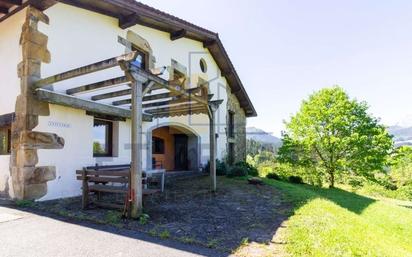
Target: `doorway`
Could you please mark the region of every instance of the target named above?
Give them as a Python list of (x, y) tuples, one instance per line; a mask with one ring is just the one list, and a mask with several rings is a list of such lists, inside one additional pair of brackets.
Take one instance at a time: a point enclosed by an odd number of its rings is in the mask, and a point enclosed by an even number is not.
[(188, 170), (188, 166), (189, 161), (188, 160), (188, 136), (184, 134), (176, 134), (174, 135), (175, 149), (175, 170)]

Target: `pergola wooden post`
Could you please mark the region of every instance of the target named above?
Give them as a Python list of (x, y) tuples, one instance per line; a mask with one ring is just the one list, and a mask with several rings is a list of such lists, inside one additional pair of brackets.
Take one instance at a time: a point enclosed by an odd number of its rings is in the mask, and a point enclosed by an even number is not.
[(142, 187), (142, 135), (142, 91), (143, 85), (142, 81), (137, 80), (131, 83), (132, 91), (131, 97), (132, 99), (132, 115), (131, 119), (132, 123), (131, 134), (132, 141), (131, 162), (131, 185), (132, 193), (131, 216), (136, 219), (141, 214), (143, 206), (142, 205), (143, 194), (142, 193), (143, 188)]
[(148, 79), (140, 75), (130, 66), (123, 63), (120, 63), (121, 68), (125, 71), (125, 75), (131, 82), (131, 133), (131, 172), (130, 180), (131, 190), (130, 194), (131, 200), (131, 218), (138, 218), (142, 213), (143, 206), (142, 201), (143, 203), (142, 170), (142, 160), (143, 152), (142, 133), (143, 111), (143, 84), (147, 82)]
[(223, 101), (221, 100), (217, 100), (215, 101), (209, 101), (209, 105), (210, 113), (209, 111), (210, 137), (210, 170), (211, 184), (211, 188), (212, 192), (215, 192), (217, 187), (216, 182), (216, 151), (217, 153), (216, 144), (216, 137), (215, 124), (215, 120), (216, 112), (219, 106)]

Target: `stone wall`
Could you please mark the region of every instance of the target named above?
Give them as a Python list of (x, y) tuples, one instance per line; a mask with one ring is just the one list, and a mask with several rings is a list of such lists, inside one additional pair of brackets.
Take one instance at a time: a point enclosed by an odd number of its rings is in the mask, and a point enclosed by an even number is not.
[[(228, 137), (227, 152), (229, 154), (229, 144), (234, 142), (234, 163), (241, 161), (245, 161), (246, 157), (246, 116), (244, 110), (240, 106), (239, 102), (236, 96), (230, 92), (229, 87), (227, 91), (228, 96), (227, 107), (227, 111), (234, 113), (234, 140)], [(227, 115), (227, 124), (229, 124), (229, 115)], [(227, 129), (227, 135), (228, 133), (228, 127)]]

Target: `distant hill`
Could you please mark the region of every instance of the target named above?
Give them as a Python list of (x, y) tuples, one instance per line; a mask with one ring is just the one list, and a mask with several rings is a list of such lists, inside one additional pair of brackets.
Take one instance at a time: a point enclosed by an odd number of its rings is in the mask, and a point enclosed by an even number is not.
[[(252, 139), (263, 144), (270, 144), (275, 146), (275, 148), (279, 148), (282, 144), (281, 139), (261, 129), (254, 127), (247, 127), (246, 129), (247, 135), (247, 139)], [(389, 133), (394, 136), (393, 141), (394, 139), (395, 146), (398, 147), (404, 145), (408, 145), (412, 146), (412, 126), (405, 127), (399, 124), (387, 127)]]
[(257, 128), (253, 127), (247, 127), (246, 130), (246, 135), (247, 139), (252, 139), (256, 141), (260, 142), (263, 144), (271, 144), (275, 146), (277, 148), (281, 146), (282, 144), (281, 139), (272, 135), (269, 133)]
[(388, 132), (395, 137), (393, 139), (396, 147), (404, 145), (408, 145), (412, 146), (412, 127), (405, 127), (398, 125), (394, 125), (396, 126), (389, 126), (388, 128)]

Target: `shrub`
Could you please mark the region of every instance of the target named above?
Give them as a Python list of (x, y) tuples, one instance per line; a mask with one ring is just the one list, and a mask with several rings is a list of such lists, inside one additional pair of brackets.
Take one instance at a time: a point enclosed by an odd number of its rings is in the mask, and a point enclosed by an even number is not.
[(299, 176), (290, 176), (289, 175), (288, 180), (290, 183), (299, 184), (303, 184), (303, 179)]
[[(227, 175), (228, 171), (228, 167), (227, 167), (226, 163), (218, 159), (216, 159), (216, 175), (218, 176), (222, 176)], [(205, 167), (205, 171), (208, 172), (210, 171), (210, 162), (209, 160)]]
[(280, 176), (273, 172), (272, 173), (268, 173), (266, 176), (266, 178), (271, 179), (280, 180), (281, 179)]
[(142, 226), (143, 225), (147, 224), (150, 218), (151, 217), (147, 214), (142, 214), (139, 218), (139, 222)]
[(237, 162), (234, 166), (242, 167), (243, 168), (247, 170), (247, 175), (254, 176), (258, 176), (259, 174), (258, 169), (246, 162), (242, 161), (243, 162)]
[(107, 212), (104, 218), (105, 223), (112, 224), (116, 224), (120, 223), (122, 214), (120, 212), (116, 211), (111, 211), (111, 210)]
[(218, 160), (217, 159), (216, 166), (216, 172), (217, 176), (225, 176), (227, 173), (228, 168), (227, 167), (226, 163), (222, 161)]
[(159, 235), (161, 239), (166, 239), (170, 238), (170, 232), (167, 230), (163, 230), (165, 231), (162, 231)]
[(364, 186), (364, 178), (355, 176), (351, 176), (353, 177), (348, 178), (346, 183), (352, 187), (354, 189), (358, 189)]
[(239, 166), (235, 165), (230, 168), (227, 175), (229, 177), (243, 177), (248, 175), (248, 169), (243, 166)]
[(396, 197), (397, 199), (406, 200), (412, 201), (412, 184), (408, 184), (410, 185), (403, 186), (397, 189), (396, 192)]

